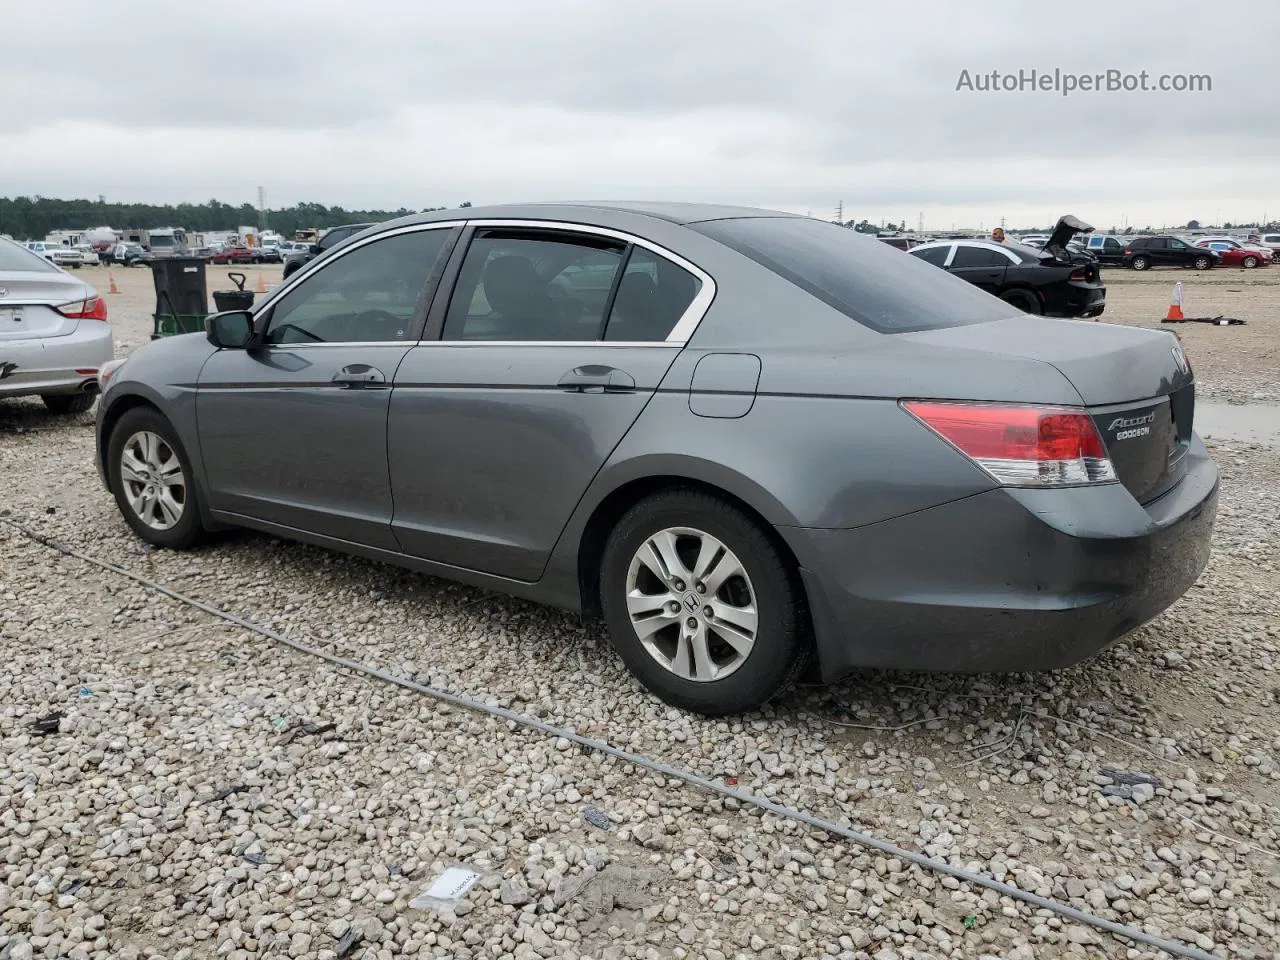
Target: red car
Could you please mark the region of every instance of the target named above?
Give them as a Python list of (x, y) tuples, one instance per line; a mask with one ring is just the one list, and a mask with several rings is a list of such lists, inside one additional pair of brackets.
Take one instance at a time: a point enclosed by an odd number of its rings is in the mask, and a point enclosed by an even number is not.
[(239, 264), (262, 263), (262, 251), (252, 248), (244, 247), (226, 247), (213, 254), (211, 258), (212, 264)]
[(1197, 242), (1196, 246), (1213, 250), (1219, 254), (1219, 265), (1239, 267), (1250, 269), (1269, 264), (1269, 259), (1262, 251), (1238, 245), (1234, 246), (1222, 241), (1206, 241)]

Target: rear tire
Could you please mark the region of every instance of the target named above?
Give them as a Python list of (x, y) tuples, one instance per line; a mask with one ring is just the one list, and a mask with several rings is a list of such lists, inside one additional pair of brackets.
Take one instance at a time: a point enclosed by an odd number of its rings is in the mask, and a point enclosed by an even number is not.
[(48, 410), (52, 413), (60, 415), (69, 415), (82, 413), (88, 411), (94, 404), (97, 395), (89, 393), (77, 393), (75, 394), (56, 394), (42, 395), (41, 398)]
[(1006, 291), (1000, 295), (1000, 299), (1025, 313), (1033, 315), (1040, 315), (1042, 311), (1040, 303), (1032, 292), (1021, 289), (1015, 289)]
[(1209, 269), (1212, 265), (1212, 259), (1206, 256), (1197, 256), (1192, 265), (1197, 271)]
[(1150, 266), (1150, 262), (1148, 258), (1141, 256), (1136, 256), (1131, 261), (1131, 267), (1136, 271), (1142, 271), (1147, 270)]
[(137, 536), (153, 545), (173, 549), (185, 549), (198, 543), (205, 535), (200, 515), (200, 501), (189, 459), (170, 422), (153, 408), (138, 407), (126, 412), (114, 426), (108, 442), (107, 469), (110, 486), (122, 516)]
[(694, 490), (680, 489), (653, 495), (636, 504), (618, 521), (605, 547), (601, 571), (601, 605), (613, 645), (635, 678), (667, 704), (708, 716), (734, 714), (758, 708), (791, 684), (805, 665), (809, 653), (808, 624), (802, 589), (792, 568), (763, 529), (743, 511), (715, 496)]

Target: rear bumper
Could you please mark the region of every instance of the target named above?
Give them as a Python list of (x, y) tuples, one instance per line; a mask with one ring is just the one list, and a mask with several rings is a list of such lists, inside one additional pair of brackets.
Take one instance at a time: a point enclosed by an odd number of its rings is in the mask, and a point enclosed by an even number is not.
[(1088, 318), (1100, 316), (1104, 312), (1106, 304), (1106, 291), (1105, 284), (1099, 282), (1095, 283), (1069, 282), (1065, 286), (1062, 302), (1055, 305), (1059, 310), (1048, 309), (1047, 313), (1058, 313), (1063, 316)]
[(1207, 564), (1218, 495), (1218, 470), (1201, 442), (1194, 438), (1183, 482), (1159, 499), (1142, 507), (1119, 485), (1051, 491), (997, 489), (890, 521), (850, 530), (782, 529), (796, 551), (810, 602), (823, 677), (829, 681), (857, 668), (895, 668), (966, 672), (1034, 671), (1061, 668), (1093, 655), (1161, 613), (1191, 587)]
[[(0, 397), (45, 394), (75, 393), (85, 389), (96, 389), (97, 370), (115, 355), (110, 325), (94, 320), (81, 320), (72, 333), (58, 337), (17, 340), (0, 340), (0, 365), (7, 363), (14, 365), (0, 382)], [(93, 370), (88, 375), (77, 370)]]

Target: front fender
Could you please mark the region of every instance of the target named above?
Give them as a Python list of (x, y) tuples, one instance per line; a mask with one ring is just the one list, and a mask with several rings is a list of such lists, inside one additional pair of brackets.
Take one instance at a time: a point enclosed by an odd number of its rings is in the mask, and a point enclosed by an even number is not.
[(206, 488), (196, 420), (196, 388), (203, 365), (216, 350), (200, 332), (155, 340), (136, 350), (117, 372), (100, 398), (96, 418), (96, 451), (99, 473), (106, 480), (105, 456), (111, 429), (126, 410), (141, 403), (155, 407), (171, 423), (190, 460), (195, 480), (202, 492)]

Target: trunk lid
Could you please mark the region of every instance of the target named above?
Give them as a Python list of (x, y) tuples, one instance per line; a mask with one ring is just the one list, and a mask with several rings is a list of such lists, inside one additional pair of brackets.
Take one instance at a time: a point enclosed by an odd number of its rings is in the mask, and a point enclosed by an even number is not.
[(1180, 481), (1191, 439), (1194, 413), (1194, 378), (1178, 340), (1168, 333), (1115, 325), (1023, 316), (1006, 320), (903, 335), (919, 342), (1035, 360), (1053, 366), (1073, 385), (1098, 428), (1121, 481), (1140, 503), (1150, 502)]
[(1078, 234), (1086, 234), (1091, 232), (1095, 229), (1072, 215), (1064, 215), (1057, 223), (1053, 232), (1044, 246), (1044, 251), (1065, 262), (1073, 262), (1073, 255), (1067, 248), (1067, 244)]
[(92, 288), (80, 281), (60, 272), (53, 273), (14, 271), (0, 272), (0, 290), (5, 291), (0, 297), (0, 341), (56, 337), (68, 335), (77, 328), (79, 320), (63, 317), (55, 307), (77, 300), (82, 300), (95, 294)]

